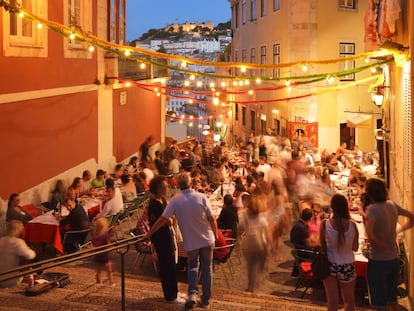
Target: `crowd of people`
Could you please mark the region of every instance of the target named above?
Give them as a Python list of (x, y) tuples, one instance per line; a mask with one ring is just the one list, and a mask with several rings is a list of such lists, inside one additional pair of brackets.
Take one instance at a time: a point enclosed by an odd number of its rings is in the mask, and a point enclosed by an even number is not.
[[(134, 156), (125, 164), (116, 164), (112, 175), (99, 168), (94, 179), (90, 171), (86, 170), (66, 190), (62, 181), (58, 181), (46, 208), (54, 209), (61, 204), (69, 207), (69, 216), (61, 220), (62, 225), (70, 224), (72, 228), (91, 227), (91, 221), (77, 199), (84, 194), (95, 195), (95, 189), (105, 188), (105, 196), (102, 209), (95, 219), (118, 214), (124, 207), (124, 203), (134, 200), (140, 192), (150, 191), (151, 197), (146, 213), (150, 228), (146, 236), (153, 244), (158, 255), (159, 272), (165, 301), (184, 304), (184, 296), (178, 292), (176, 272), (177, 254), (177, 229), (182, 240), (187, 259), (188, 295), (185, 304), (188, 309), (194, 307), (198, 299), (197, 282), (200, 269), (202, 286), (201, 306), (207, 308), (210, 304), (212, 280), (212, 265), (215, 247), (226, 245), (223, 232), (233, 239), (240, 239), (241, 250), (247, 266), (247, 291), (257, 291), (260, 287), (267, 260), (278, 260), (283, 235), (289, 233), (293, 248), (304, 249), (324, 248), (328, 254), (331, 275), (323, 281), (328, 299), (328, 310), (337, 310), (339, 301), (338, 283), (345, 310), (354, 310), (355, 273), (353, 252), (358, 248), (358, 233), (349, 212), (357, 201), (363, 215), (371, 251), (368, 267), (368, 279), (373, 306), (381, 309), (384, 305), (396, 303), (396, 239), (396, 227), (398, 215), (406, 216), (410, 220), (398, 229), (401, 231), (414, 226), (414, 214), (387, 200), (385, 184), (376, 175), (380, 173), (378, 153), (364, 153), (356, 146), (349, 150), (344, 142), (332, 153), (313, 147), (303, 135), (290, 139), (269, 134), (256, 137), (252, 134), (245, 143), (237, 138), (234, 147), (221, 142), (209, 151), (204, 143), (193, 142), (181, 147), (174, 141), (161, 150), (149, 152), (156, 139), (150, 135), (141, 146), (138, 157)], [(31, 218), (20, 206), (17, 193), (10, 196), (7, 220), (26, 222)], [(108, 225), (101, 221), (95, 221), (95, 245), (101, 245), (109, 240), (105, 232)], [(106, 268), (112, 284), (112, 272), (109, 257), (98, 259), (97, 282), (101, 282), (102, 266)], [(209, 199), (213, 194), (222, 196), (223, 205), (217, 219), (213, 214)], [(225, 182), (234, 185), (232, 193), (223, 193)], [(168, 198), (168, 188), (180, 190), (172, 198)], [(343, 192), (344, 188), (353, 190), (352, 197)], [(296, 275), (298, 267), (294, 266), (292, 275)]]

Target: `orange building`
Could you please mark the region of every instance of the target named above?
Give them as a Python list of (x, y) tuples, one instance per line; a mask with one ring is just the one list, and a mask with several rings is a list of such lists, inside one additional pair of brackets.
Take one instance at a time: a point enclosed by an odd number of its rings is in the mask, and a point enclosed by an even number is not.
[[(0, 207), (12, 192), (21, 193), (23, 203), (39, 203), (48, 199), (49, 193), (57, 179), (63, 179), (67, 185), (85, 169), (90, 169), (93, 175), (98, 167), (111, 172), (114, 165), (137, 153), (140, 145), (149, 134), (155, 135), (156, 141), (161, 141), (161, 99), (150, 92), (136, 88), (126, 88), (121, 84), (112, 82), (118, 75), (118, 57), (98, 48), (91, 52), (89, 44), (52, 30), (36, 21), (31, 21), (12, 12), (1, 2), (0, 8), (0, 170), (2, 177), (0, 184)], [(44, 19), (85, 31), (108, 41), (121, 44), (125, 43), (125, 32), (126, 0), (59, 1), (51, 0), (19, 0), (23, 8)]]

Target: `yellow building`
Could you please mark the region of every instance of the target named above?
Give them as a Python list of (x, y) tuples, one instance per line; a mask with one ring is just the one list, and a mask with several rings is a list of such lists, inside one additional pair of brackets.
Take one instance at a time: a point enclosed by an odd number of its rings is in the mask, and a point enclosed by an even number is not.
[[(298, 63), (288, 67), (248, 70), (244, 75), (254, 75), (258, 77), (271, 77), (288, 79), (290, 83), (301, 82), (294, 77), (305, 75), (342, 72), (346, 70), (366, 65), (364, 58), (353, 61), (311, 65), (299, 61), (337, 59), (342, 57), (356, 55), (364, 52), (364, 15), (367, 4), (362, 1), (327, 1), (273, 1), (231, 0), (233, 40), (231, 57), (233, 61), (259, 64)], [(367, 84), (355, 86), (314, 96), (305, 96), (307, 94), (320, 92), (328, 88), (341, 85), (354, 84), (359, 80), (373, 75), (368, 70), (340, 77), (332, 77), (333, 81), (322, 80), (318, 83), (306, 84), (277, 91), (256, 93), (255, 98), (262, 101), (278, 98), (294, 98), (303, 96), (303, 98), (252, 105), (238, 105), (236, 115), (246, 113), (244, 127), (241, 122), (235, 122), (235, 132), (244, 137), (252, 130), (259, 135), (266, 127), (270, 127), (282, 135), (288, 134), (290, 122), (304, 121), (311, 123), (317, 122), (317, 146), (334, 152), (342, 140), (347, 141), (348, 145), (358, 144), (361, 150), (372, 151), (376, 149), (375, 130), (377, 126), (377, 120), (381, 119), (381, 110), (371, 103)], [(363, 127), (347, 127), (352, 121), (361, 117), (368, 120)], [(277, 86), (287, 81), (262, 82), (264, 86)], [(362, 116), (355, 112), (367, 112)], [(243, 75), (240, 71), (236, 75)]]
[[(395, 22), (389, 30), (391, 34), (376, 33), (370, 38), (367, 19), (371, 18), (369, 5), (376, 5), (375, 14), (383, 14), (377, 9), (390, 1), (384, 0), (367, 1), (347, 0), (294, 1), (280, 0), (229, 0), (232, 11), (232, 22), (233, 40), (230, 60), (243, 63), (261, 64), (281, 64), (294, 63), (295, 65), (273, 69), (234, 70), (233, 75), (240, 77), (254, 75), (260, 78), (265, 77), (282, 78), (291, 77), (290, 82), (296, 81), (295, 76), (335, 72), (363, 66), (365, 61), (361, 59), (354, 62), (307, 66), (308, 72), (301, 71), (307, 60), (328, 60), (384, 48), (393, 54), (391, 62), (377, 68), (385, 75), (381, 90), (374, 89), (383, 95), (382, 106), (376, 106), (371, 100), (370, 83), (356, 83), (373, 75), (369, 70), (335, 79), (337, 90), (320, 94), (329, 84), (317, 83), (270, 92), (252, 94), (255, 100), (294, 98), (311, 93), (319, 95), (290, 100), (285, 100), (255, 104), (241, 104), (247, 96), (232, 95), (231, 100), (236, 103), (233, 108), (235, 117), (233, 122), (234, 134), (245, 138), (252, 131), (259, 135), (269, 126), (282, 135), (288, 135), (289, 123), (298, 121), (317, 122), (318, 147), (334, 152), (341, 140), (352, 141), (365, 151), (379, 150), (382, 154), (384, 171), (390, 198), (403, 207), (412, 211), (413, 179), (413, 144), (412, 105), (413, 65), (411, 61), (413, 55), (414, 37), (413, 30), (414, 10), (410, 1), (397, 1), (399, 8)], [(408, 255), (407, 279), (409, 284), (414, 284), (414, 263), (411, 255), (414, 251), (413, 230), (405, 232), (404, 240)], [(281, 85), (285, 82), (263, 82), (265, 86)], [(408, 288), (409, 297), (414, 297), (414, 285)], [(369, 62), (387, 60), (390, 56), (383, 58), (371, 59)], [(338, 86), (357, 85), (343, 89)]]

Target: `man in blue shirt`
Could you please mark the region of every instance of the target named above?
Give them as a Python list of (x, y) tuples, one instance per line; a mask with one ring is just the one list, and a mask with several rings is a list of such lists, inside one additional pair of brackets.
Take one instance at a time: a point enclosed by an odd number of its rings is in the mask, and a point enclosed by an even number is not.
[(184, 248), (187, 253), (188, 258), (188, 293), (189, 297), (185, 305), (187, 309), (193, 308), (196, 303), (198, 292), (197, 288), (199, 263), (202, 275), (202, 295), (201, 299), (202, 307), (208, 307), (211, 295), (212, 271), (212, 258), (217, 227), (216, 222), (212, 214), (211, 207), (205, 195), (190, 189), (191, 179), (188, 174), (182, 173), (177, 176), (177, 183), (181, 191), (181, 193), (173, 197), (162, 214), (152, 227), (150, 231), (147, 235), (148, 238), (158, 230), (167, 224), (169, 217), (175, 215), (179, 225), (183, 238)]

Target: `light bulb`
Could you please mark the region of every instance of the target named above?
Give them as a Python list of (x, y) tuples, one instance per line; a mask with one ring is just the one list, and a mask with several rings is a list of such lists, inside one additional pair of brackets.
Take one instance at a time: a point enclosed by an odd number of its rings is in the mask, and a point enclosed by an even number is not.
[(145, 69), (146, 68), (146, 64), (145, 63), (141, 63), (140, 65), (140, 69)]
[(130, 51), (129, 50), (125, 50), (124, 53), (125, 56), (130, 56)]
[(90, 51), (88, 52), (92, 52), (91, 53), (95, 51), (95, 47), (91, 45), (92, 46), (89, 46), (88, 50)]
[(243, 65), (240, 69), (241, 72), (244, 73), (246, 72), (246, 67), (244, 66)]
[(38, 29), (42, 29), (43, 28), (43, 24), (42, 23), (38, 23), (37, 26)]
[(75, 34), (73, 33), (72, 32), (69, 36), (70, 41), (71, 40), (74, 40), (75, 38)]

